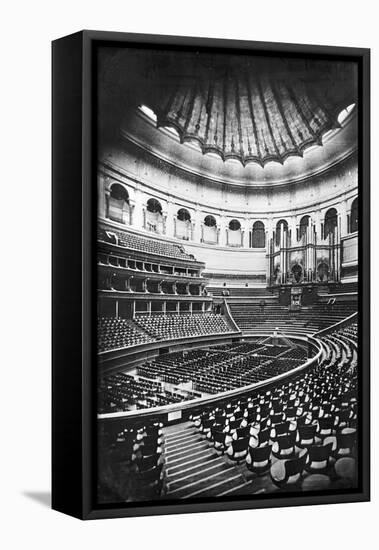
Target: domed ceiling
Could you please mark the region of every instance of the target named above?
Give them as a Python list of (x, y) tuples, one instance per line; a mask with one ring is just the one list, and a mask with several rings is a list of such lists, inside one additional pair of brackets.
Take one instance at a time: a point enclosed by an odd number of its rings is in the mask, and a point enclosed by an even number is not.
[(322, 145), (322, 135), (331, 129), (340, 127), (337, 117), (341, 110), (356, 100), (349, 81), (349, 71), (341, 71), (338, 65), (329, 80), (317, 79), (314, 71), (309, 71), (305, 62), (294, 67), (280, 60), (271, 63), (256, 61), (246, 60), (242, 63), (224, 68), (196, 66), (190, 77), (179, 79), (167, 102), (161, 97), (159, 102), (152, 96), (150, 103), (157, 116), (157, 126), (172, 127), (176, 129), (182, 142), (198, 142), (203, 153), (218, 153), (223, 160), (237, 159), (244, 165), (249, 162), (255, 162), (263, 166), (270, 161), (282, 163), (291, 155), (302, 156), (305, 149), (314, 144)]
[[(237, 161), (241, 168), (255, 166), (264, 172), (258, 176), (263, 180), (277, 178), (275, 170), (267, 168), (272, 162), (282, 166), (289, 157), (302, 158), (305, 151), (313, 146), (323, 149), (322, 145), (334, 130), (333, 143), (320, 157), (323, 164), (331, 161), (331, 156), (339, 159), (356, 147), (356, 129), (344, 134), (338, 135), (341, 124), (340, 112), (347, 108), (348, 115), (357, 101), (357, 83), (356, 64), (349, 62), (288, 58), (203, 54), (184, 52), (179, 55), (165, 51), (147, 53), (128, 49), (115, 51), (102, 61), (100, 97), (107, 115), (106, 123), (120, 126), (121, 131), (134, 141), (166, 159), (171, 156), (173, 160), (204, 174), (210, 166), (215, 174), (215, 156), (229, 166), (229, 160)], [(149, 129), (141, 127), (135, 115), (141, 108), (150, 118)], [(219, 169), (220, 175), (232, 180), (229, 174), (233, 173), (242, 180), (246, 178), (233, 168)], [(318, 160), (308, 158), (305, 166), (314, 168)], [(255, 179), (256, 168), (249, 168), (249, 179)], [(194, 145), (198, 150), (198, 154), (209, 161), (196, 160)], [(169, 144), (170, 135), (177, 142)], [(176, 148), (183, 146), (183, 153)]]

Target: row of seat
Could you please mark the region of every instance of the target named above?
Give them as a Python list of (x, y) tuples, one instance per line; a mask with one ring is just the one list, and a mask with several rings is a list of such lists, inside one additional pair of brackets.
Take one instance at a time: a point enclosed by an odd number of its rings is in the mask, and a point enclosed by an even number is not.
[(162, 453), (164, 442), (164, 437), (161, 422), (145, 421), (141, 423), (127, 425), (115, 434), (104, 431), (99, 432), (99, 471), (98, 499), (100, 503), (115, 502), (132, 502), (138, 500), (151, 500), (160, 496), (164, 485), (164, 478)]
[(352, 486), (356, 481), (357, 400), (356, 343), (350, 339), (350, 347), (346, 345), (345, 334), (351, 336), (355, 329), (355, 325), (351, 327), (323, 337), (324, 359), (313, 371), (300, 376), (294, 380), (243, 400), (239, 399), (221, 406), (195, 412), (191, 419), (199, 431), (220, 454), (224, 454), (232, 462), (242, 462), (254, 476), (267, 476), (266, 487), (270, 483), (282, 489), (293, 485), (306, 491), (311, 488), (324, 488), (332, 486)]
[(158, 340), (196, 336), (207, 335), (232, 332), (225, 318), (221, 314), (205, 313), (200, 313), (191, 314), (167, 314), (139, 315), (135, 316), (135, 323), (150, 335)]
[(102, 414), (105, 413), (111, 413), (151, 408), (184, 401), (198, 397), (200, 394), (187, 391), (184, 393), (168, 389), (158, 380), (145, 379), (140, 377), (124, 373), (113, 374), (102, 378), (98, 386), (98, 412)]
[(151, 380), (158, 380), (164, 383), (183, 387), (186, 394), (190, 388), (200, 395), (205, 394), (215, 394), (255, 383), (278, 375), (293, 369), (306, 361), (307, 353), (303, 347), (293, 348), (283, 346), (263, 345), (256, 342), (245, 342), (241, 343), (235, 343), (204, 349), (172, 353), (144, 363), (137, 368), (137, 374)]
[(155, 239), (150, 239), (146, 237), (138, 236), (133, 233), (112, 228), (111, 230), (100, 227), (98, 229), (98, 241), (109, 242), (130, 249), (148, 253), (158, 255), (180, 259), (184, 259), (188, 261), (194, 261), (195, 259), (192, 254), (187, 254), (183, 246), (162, 241)]
[[(357, 384), (356, 323), (322, 337), (323, 357), (320, 363), (307, 372), (297, 375), (289, 380), (216, 405), (210, 405), (193, 411), (191, 422), (203, 440), (230, 465), (239, 464), (239, 471), (252, 484), (246, 488), (247, 493), (260, 492), (299, 490), (304, 491), (351, 488), (357, 485), (358, 419)], [(142, 418), (139, 424), (133, 421), (118, 423), (116, 431), (112, 431), (112, 424), (101, 425), (99, 472), (99, 502), (137, 501), (166, 498), (166, 461), (163, 425), (157, 420), (148, 421)], [(230, 476), (236, 475), (231, 468)], [(202, 458), (196, 458), (197, 465)]]
[(98, 318), (97, 337), (98, 351), (101, 352), (114, 349), (124, 348), (144, 343), (153, 342), (154, 338), (133, 326), (131, 321), (122, 318), (106, 317)]
[(356, 312), (356, 301), (349, 302), (338, 302), (331, 306), (324, 304), (316, 304), (311, 307), (302, 308), (300, 311), (289, 311), (287, 306), (269, 304), (262, 306), (255, 304), (244, 303), (240, 304), (232, 303), (229, 304), (230, 310), (234, 320), (240, 329), (251, 333), (268, 332), (272, 332), (277, 328), (286, 333), (311, 334), (335, 324)]

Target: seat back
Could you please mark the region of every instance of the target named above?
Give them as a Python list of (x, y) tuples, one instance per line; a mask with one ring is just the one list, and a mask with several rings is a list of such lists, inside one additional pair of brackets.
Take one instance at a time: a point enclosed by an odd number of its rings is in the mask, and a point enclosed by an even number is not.
[(294, 459), (290, 459), (285, 461), (285, 465), (286, 477), (287, 479), (298, 474), (301, 474), (304, 469), (306, 461), (307, 454), (305, 453)]

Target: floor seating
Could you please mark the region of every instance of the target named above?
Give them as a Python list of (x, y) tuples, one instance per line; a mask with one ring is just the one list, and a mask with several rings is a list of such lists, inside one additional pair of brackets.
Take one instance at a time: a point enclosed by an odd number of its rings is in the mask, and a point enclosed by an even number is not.
[[(244, 463), (249, 474), (263, 478), (270, 471), (267, 484), (271, 483), (280, 490), (287, 490), (292, 487), (302, 490), (313, 490), (328, 486), (344, 487), (355, 483), (357, 439), (357, 360), (355, 353), (357, 330), (356, 323), (352, 324), (322, 337), (324, 353), (321, 363), (305, 374), (300, 374), (289, 381), (268, 390), (256, 393), (244, 399), (234, 399), (215, 409), (209, 408), (198, 413), (199, 425), (194, 420), (194, 426), (206, 426), (208, 440), (231, 462)], [(350, 352), (341, 344), (350, 338)], [(217, 417), (217, 430), (213, 429)]]

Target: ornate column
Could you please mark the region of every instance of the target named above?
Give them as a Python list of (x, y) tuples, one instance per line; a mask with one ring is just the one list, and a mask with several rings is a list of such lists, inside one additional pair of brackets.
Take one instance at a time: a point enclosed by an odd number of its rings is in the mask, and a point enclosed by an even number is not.
[(150, 278), (144, 278), (142, 282), (142, 286), (143, 292), (148, 293), (147, 284), (147, 283), (149, 279)]
[(135, 201), (129, 200), (129, 223), (130, 225), (134, 225), (134, 215), (135, 205)]
[(170, 237), (174, 237), (175, 235), (175, 229), (174, 222), (175, 216), (174, 209), (175, 211), (175, 206), (172, 200), (172, 199), (169, 198), (167, 202), (166, 219), (166, 232), (165, 234)]
[(220, 226), (219, 239), (219, 243), (217, 243), (221, 246), (225, 246), (227, 245), (226, 220), (224, 216), (222, 216), (224, 215), (220, 216), (219, 224)]
[(341, 237), (344, 237), (350, 233), (349, 221), (351, 218), (351, 213), (350, 209), (348, 209), (347, 205), (347, 201), (346, 199), (340, 203), (340, 207), (341, 225)]
[(202, 224), (201, 213), (198, 208), (197, 206), (194, 212), (193, 228), (192, 235), (192, 240), (196, 242), (201, 242), (202, 238)]
[(144, 210), (147, 206), (143, 204), (143, 195), (140, 191), (136, 189), (135, 192), (135, 197), (133, 201), (131, 201), (132, 206), (133, 210), (133, 219), (132, 221), (134, 226), (141, 229), (145, 227), (145, 215)]

